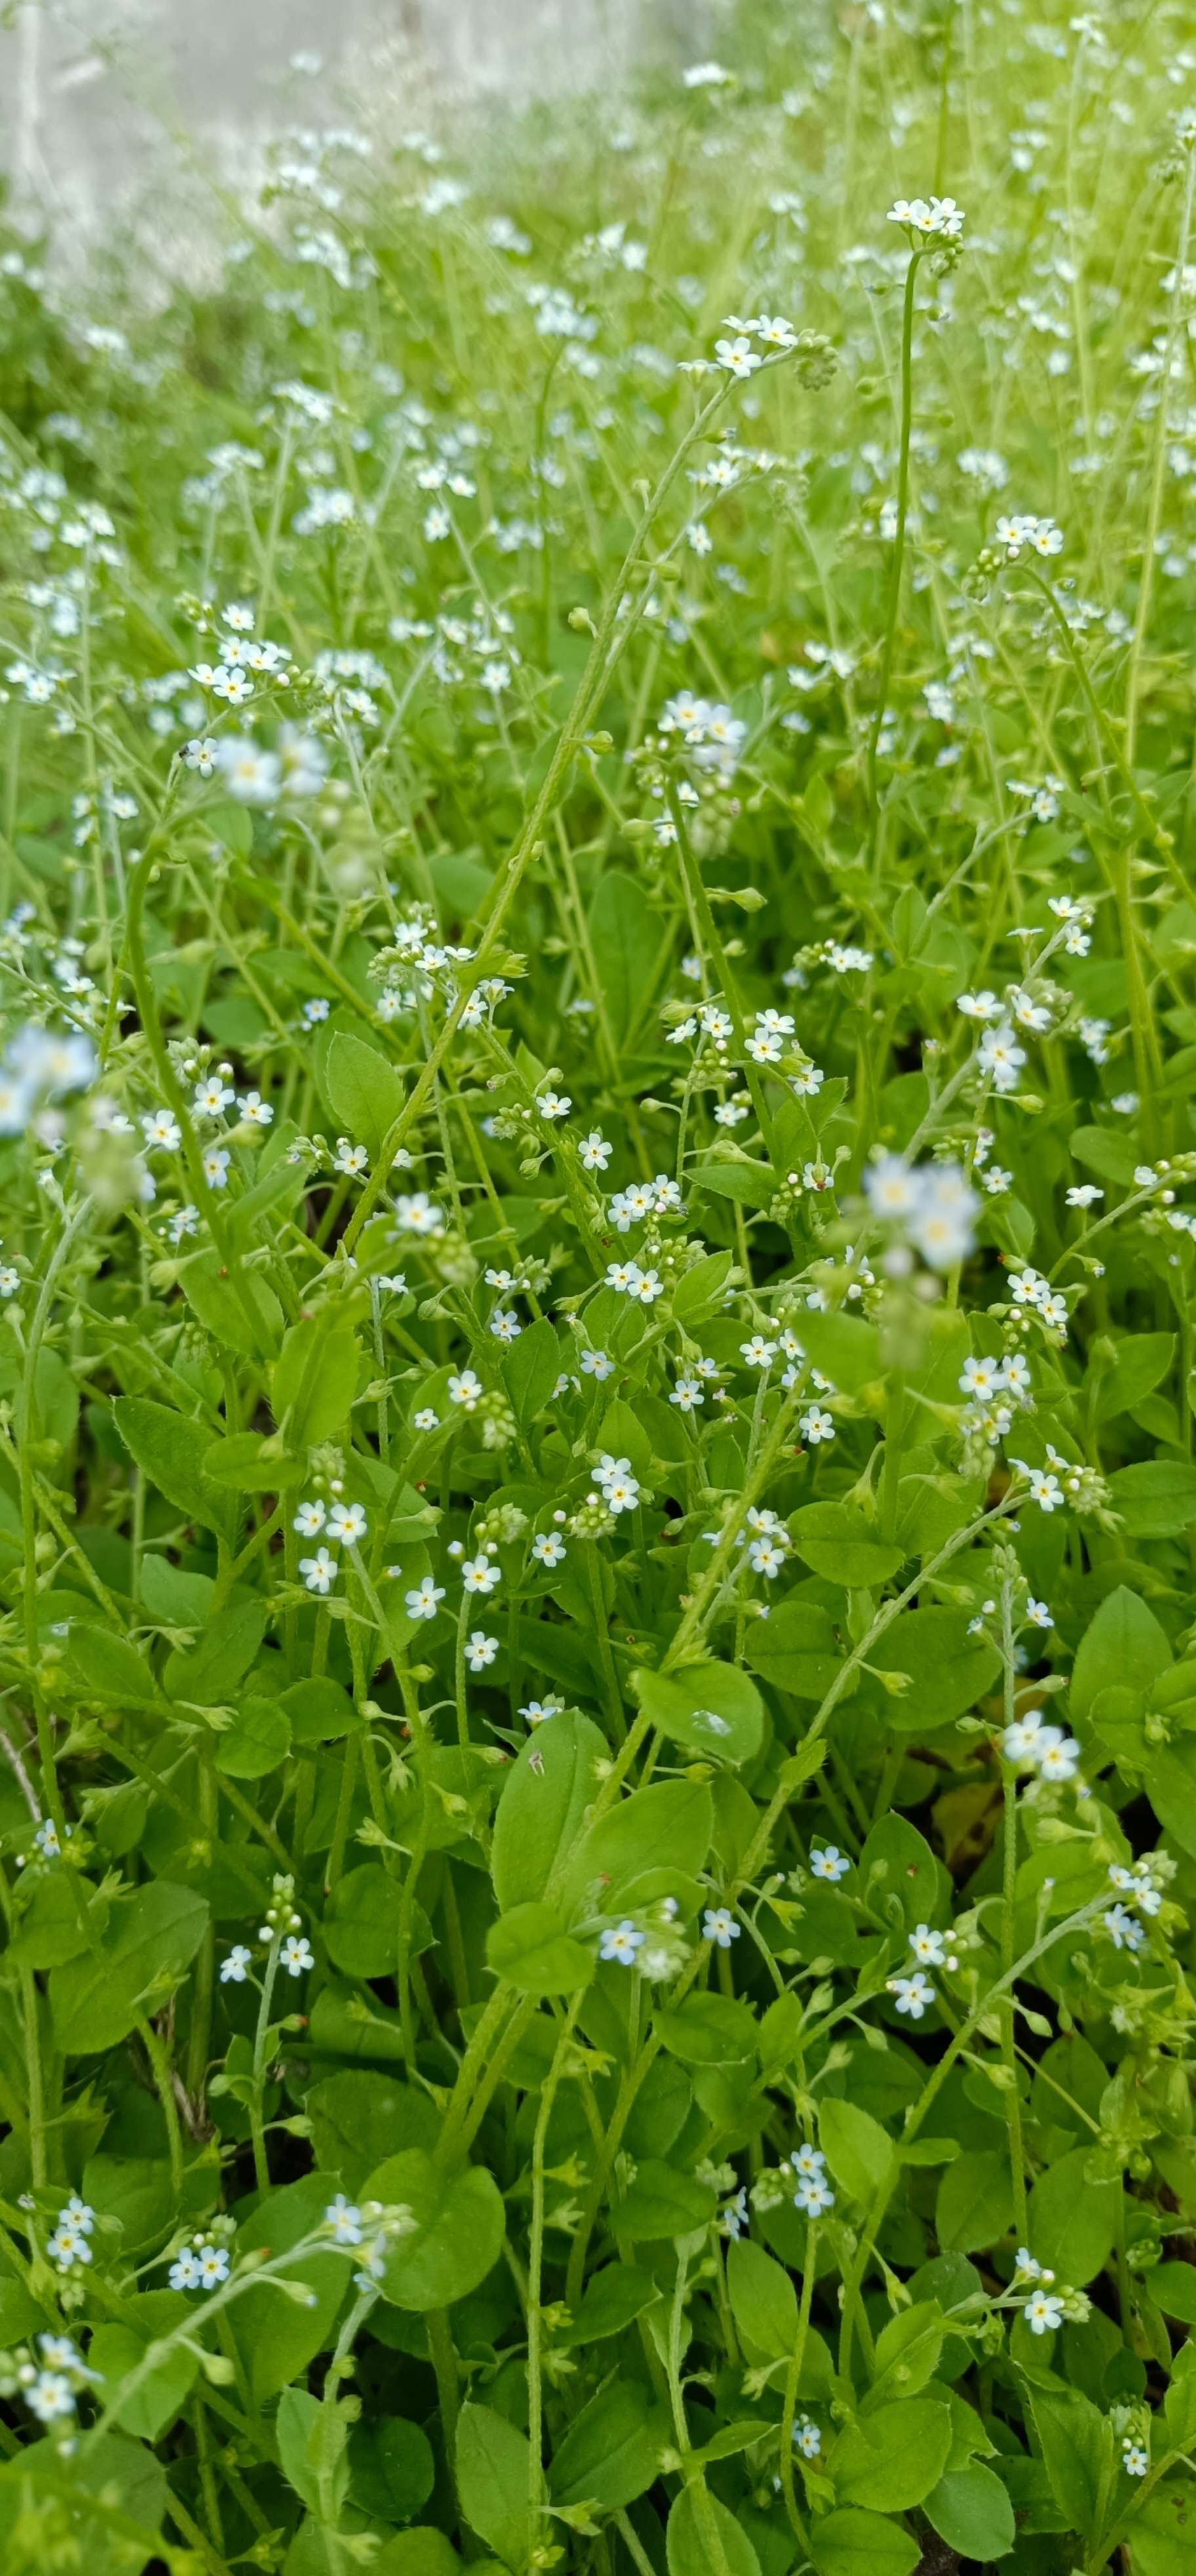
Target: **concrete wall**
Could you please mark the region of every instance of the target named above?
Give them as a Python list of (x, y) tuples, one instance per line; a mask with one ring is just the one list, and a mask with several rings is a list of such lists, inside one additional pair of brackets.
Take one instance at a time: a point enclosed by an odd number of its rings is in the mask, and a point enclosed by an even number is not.
[[(11, 207), (25, 227), (48, 215), (61, 252), (124, 220), (154, 227), (156, 257), (189, 262), (202, 235), (204, 199), (213, 173), (234, 184), (253, 174), (261, 137), (292, 121), (318, 125), (355, 112), (377, 130), (392, 118), (396, 131), (433, 117), (451, 142), (451, 110), (465, 116), (487, 101), (550, 96), (572, 88), (618, 94), (637, 55), (646, 50), (683, 63), (712, 48), (731, 0), (19, 0), (14, 21), (0, 33), (0, 168), (8, 177)], [(295, 55), (320, 57), (319, 73), (293, 67)]]

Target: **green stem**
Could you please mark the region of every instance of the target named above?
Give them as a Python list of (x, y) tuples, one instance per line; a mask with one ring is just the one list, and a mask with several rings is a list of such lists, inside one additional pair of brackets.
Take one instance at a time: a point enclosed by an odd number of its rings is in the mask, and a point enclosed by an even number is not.
[(877, 781), (878, 746), (887, 706), (901, 596), (908, 498), (910, 440), (912, 416), (912, 340), (916, 277), (921, 253), (911, 248), (903, 302), (901, 365), (901, 411), (897, 516), (889, 606), (876, 709), (869, 740), (867, 760), (868, 799), (871, 819), (870, 860), (875, 862), (880, 820)]
[(787, 2373), (781, 2431), (780, 2473), (787, 2513), (792, 2527), (803, 2549), (808, 2549), (808, 2535), (796, 2502), (793, 2454), (793, 2434), (797, 2397), (809, 2329), (813, 2290), (816, 2276), (817, 2220), (811, 2220), (808, 2227), (805, 2261), (796, 2337)]

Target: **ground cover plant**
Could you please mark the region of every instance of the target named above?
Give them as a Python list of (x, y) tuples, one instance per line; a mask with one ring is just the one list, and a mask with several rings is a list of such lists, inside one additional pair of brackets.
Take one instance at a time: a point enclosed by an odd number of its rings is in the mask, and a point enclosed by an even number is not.
[(1177, 12), (1038, 18), (1001, 8), (829, 22), (745, 7), (715, 62), (457, 152), (424, 136), (338, 127), (321, 88), (230, 228), (218, 284), (147, 311), (137, 279), (55, 291), (15, 233), (0, 258), (0, 627), (4, 733), (0, 1265), (0, 2523), (6, 2567), (450, 2576), (457, 2562), (613, 2576), (942, 2576), (955, 2568), (1187, 2576), (1196, 2564), (1196, 2218), (1190, 1913), (1196, 1894), (1194, 575), (1196, 63)]

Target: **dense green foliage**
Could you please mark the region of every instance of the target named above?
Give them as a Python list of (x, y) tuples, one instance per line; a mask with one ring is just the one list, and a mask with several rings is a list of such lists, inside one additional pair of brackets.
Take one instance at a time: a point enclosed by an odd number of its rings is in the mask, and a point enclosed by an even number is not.
[(460, 2562), (620, 2576), (897, 2576), (965, 2569), (1189, 2576), (1196, 2565), (1192, 1905), (1196, 1897), (1196, 989), (1191, 358), (1196, 121), (1179, 14), (1033, 22), (1003, 6), (794, 33), (789, 10), (744, 7), (719, 67), (661, 85), (618, 128), (597, 105), (483, 149), (469, 185), (424, 137), (291, 136), (208, 298), (67, 310), (14, 239), (0, 263), (0, 670), (5, 692), (0, 977), (0, 2540), (6, 2568), (450, 2576)]

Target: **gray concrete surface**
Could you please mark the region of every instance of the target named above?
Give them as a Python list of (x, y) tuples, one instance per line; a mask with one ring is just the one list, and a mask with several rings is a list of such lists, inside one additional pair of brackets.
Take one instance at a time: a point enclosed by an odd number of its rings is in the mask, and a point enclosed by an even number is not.
[(8, 179), (10, 206), (24, 229), (47, 217), (61, 258), (122, 226), (149, 233), (157, 261), (191, 265), (201, 249), (213, 175), (235, 187), (254, 173), (264, 137), (289, 123), (321, 125), (352, 114), (377, 134), (429, 121), (451, 145), (454, 115), (465, 121), (485, 105), (594, 89), (614, 100), (643, 51), (684, 63), (713, 48), (732, 0), (18, 0), (13, 17), (0, 25), (0, 168)]

